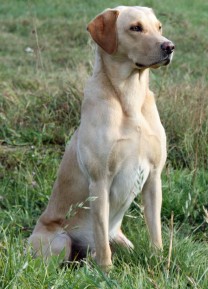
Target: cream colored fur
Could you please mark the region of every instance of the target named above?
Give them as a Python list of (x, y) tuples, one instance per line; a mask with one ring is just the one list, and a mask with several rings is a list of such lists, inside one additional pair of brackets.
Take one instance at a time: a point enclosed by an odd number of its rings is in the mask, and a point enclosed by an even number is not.
[[(142, 7), (125, 7), (121, 6), (114, 9), (107, 9), (89, 23), (88, 30), (94, 40), (97, 44), (95, 61), (93, 73), (85, 88), (81, 116), (81, 124), (73, 136), (69, 145), (66, 149), (58, 174), (48, 206), (39, 219), (29, 241), (37, 255), (42, 255), (46, 258), (51, 255), (58, 254), (64, 249), (65, 260), (72, 260), (73, 253), (73, 244), (78, 244), (80, 248), (93, 252), (97, 262), (104, 270), (112, 264), (110, 242), (115, 241), (129, 247), (133, 247), (132, 243), (125, 237), (121, 230), (121, 225), (124, 214), (137, 194), (141, 191), (143, 200), (145, 218), (152, 242), (157, 248), (162, 248), (161, 227), (160, 217), (162, 200), (161, 181), (161, 172), (166, 159), (166, 139), (165, 132), (160, 120), (153, 93), (149, 89), (149, 68), (155, 68), (170, 63), (174, 47), (171, 42), (161, 35), (161, 25), (151, 9)], [(163, 42), (166, 46), (162, 50)]]

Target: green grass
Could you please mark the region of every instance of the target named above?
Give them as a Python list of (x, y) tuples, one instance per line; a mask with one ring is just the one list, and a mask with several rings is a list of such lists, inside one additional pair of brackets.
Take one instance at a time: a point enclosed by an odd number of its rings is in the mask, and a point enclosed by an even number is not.
[[(154, 252), (150, 245), (144, 221), (140, 199), (132, 205), (124, 220), (124, 231), (136, 246), (133, 253), (118, 248), (113, 258), (114, 267), (108, 275), (104, 275), (95, 264), (91, 264), (90, 260), (81, 267), (68, 269), (59, 267), (60, 259), (54, 257), (48, 265), (40, 259), (34, 259), (28, 254), (24, 252), (26, 239), (30, 234), (40, 214), (47, 203), (56, 174), (65, 146), (79, 123), (81, 102), (85, 83), (92, 70), (93, 60), (93, 50), (86, 28), (87, 23), (98, 13), (107, 7), (113, 7), (121, 4), (138, 5), (136, 0), (122, 1), (108, 1), (40, 0), (32, 1), (14, 0), (8, 1), (2, 0), (0, 12), (0, 191), (0, 288), (126, 288), (155, 288), (164, 289), (181, 288), (208, 289), (208, 218), (204, 209), (208, 209), (207, 189), (208, 185), (207, 161), (208, 149), (208, 93), (207, 80), (208, 36), (207, 32), (208, 20), (207, 16), (208, 2), (201, 0), (184, 0), (180, 1), (154, 0), (140, 1), (139, 5), (152, 6), (164, 25), (164, 35), (175, 42), (176, 50), (173, 62), (168, 68), (152, 71), (151, 76), (151, 86), (155, 93), (162, 121), (166, 129), (169, 144), (167, 165), (163, 174), (163, 204), (162, 213), (164, 250), (161, 254)], [(170, 238), (170, 225), (171, 211), (174, 215), (173, 248), (171, 254), (170, 268), (168, 270), (168, 257)], [(24, 52), (27, 47), (33, 49), (32, 53)]]

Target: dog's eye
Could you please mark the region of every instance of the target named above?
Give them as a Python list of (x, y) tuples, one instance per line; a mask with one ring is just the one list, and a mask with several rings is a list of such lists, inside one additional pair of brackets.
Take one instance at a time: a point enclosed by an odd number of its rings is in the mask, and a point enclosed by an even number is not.
[(162, 29), (162, 25), (159, 25), (159, 31), (163, 30)]
[(132, 31), (138, 32), (142, 32), (143, 30), (143, 29), (142, 25), (134, 25), (136, 26), (131, 26), (130, 29)]

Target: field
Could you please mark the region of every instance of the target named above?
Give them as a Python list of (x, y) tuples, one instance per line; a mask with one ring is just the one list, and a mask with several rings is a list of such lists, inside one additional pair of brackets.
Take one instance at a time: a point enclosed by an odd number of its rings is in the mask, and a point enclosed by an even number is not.
[[(180, 0), (170, 1), (166, 0), (126, 1), (119, 2), (114, 0), (97, 1), (93, 0), (80, 1), (70, 0), (1, 0), (0, 11), (0, 191), (0, 288), (8, 289), (77, 288), (90, 288), (183, 289), (189, 288), (200, 289), (208, 289), (208, 107), (208, 75), (207, 71), (208, 47), (208, 2), (203, 0)], [(162, 215), (164, 251), (160, 253), (155, 252), (150, 246), (143, 215), (140, 197), (135, 201), (124, 219), (123, 229), (135, 246), (135, 251), (129, 252), (119, 248), (113, 257), (114, 267), (108, 275), (103, 274), (98, 267), (89, 260), (76, 268), (59, 268), (60, 258), (53, 258), (47, 265), (40, 259), (34, 259), (25, 250), (26, 240), (47, 203), (60, 161), (67, 143), (79, 123), (80, 111), (84, 85), (92, 70), (93, 62), (93, 47), (86, 29), (87, 23), (97, 14), (107, 7), (113, 7), (120, 5), (142, 5), (152, 7), (163, 24), (164, 35), (176, 44), (175, 56), (171, 65), (151, 72), (151, 87), (155, 93), (160, 116), (167, 133), (168, 143), (168, 160), (163, 172), (163, 202)]]

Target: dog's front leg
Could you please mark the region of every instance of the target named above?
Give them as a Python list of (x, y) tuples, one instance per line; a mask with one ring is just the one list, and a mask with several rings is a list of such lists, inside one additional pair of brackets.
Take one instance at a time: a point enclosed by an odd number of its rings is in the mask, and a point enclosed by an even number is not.
[(144, 211), (145, 219), (150, 235), (151, 240), (152, 242), (157, 248), (162, 249), (162, 244), (161, 223), (161, 212), (162, 198), (161, 179), (160, 174), (155, 172), (151, 174), (150, 175), (142, 191), (142, 198), (144, 207)]
[(90, 186), (91, 208), (91, 212), (93, 228), (95, 246), (96, 254), (96, 259), (97, 263), (101, 266), (103, 270), (107, 270), (111, 267), (112, 263), (111, 258), (111, 252), (109, 244), (109, 195), (107, 187), (105, 182), (101, 181), (91, 182)]

